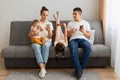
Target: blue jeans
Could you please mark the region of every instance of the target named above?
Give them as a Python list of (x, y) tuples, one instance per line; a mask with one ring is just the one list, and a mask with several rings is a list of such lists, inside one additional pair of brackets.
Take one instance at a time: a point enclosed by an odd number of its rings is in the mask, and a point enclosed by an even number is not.
[(43, 63), (45, 63), (46, 64), (48, 60), (49, 54), (49, 48), (51, 45), (52, 44), (51, 41), (46, 41), (44, 45), (42, 45), (42, 46), (36, 43), (33, 43), (32, 46), (33, 50), (35, 54), (36, 59), (38, 64)]
[[(69, 48), (70, 48), (72, 58), (75, 70), (78, 71), (82, 71), (85, 67), (90, 56), (91, 50), (91, 46), (89, 42), (87, 40), (83, 39), (72, 39), (74, 40), (70, 40), (69, 44)], [(79, 61), (78, 50), (79, 47), (82, 48), (84, 53), (83, 53), (82, 57), (81, 62)]]

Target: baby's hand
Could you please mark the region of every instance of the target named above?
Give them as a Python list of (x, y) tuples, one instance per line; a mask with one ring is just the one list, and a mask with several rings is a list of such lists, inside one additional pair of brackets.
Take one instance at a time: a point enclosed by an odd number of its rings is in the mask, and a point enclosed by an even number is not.
[(34, 32), (34, 36), (38, 36), (40, 34), (38, 32)]

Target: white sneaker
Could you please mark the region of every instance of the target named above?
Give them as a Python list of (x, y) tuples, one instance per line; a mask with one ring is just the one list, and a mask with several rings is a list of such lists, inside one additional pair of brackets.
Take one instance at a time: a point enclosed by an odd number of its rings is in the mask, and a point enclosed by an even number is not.
[(40, 78), (44, 78), (46, 74), (46, 70), (44, 69), (42, 69), (39, 74)]

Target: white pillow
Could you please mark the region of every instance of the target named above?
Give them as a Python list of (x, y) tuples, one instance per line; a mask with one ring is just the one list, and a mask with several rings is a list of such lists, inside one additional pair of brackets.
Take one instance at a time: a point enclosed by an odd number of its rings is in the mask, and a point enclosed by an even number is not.
[(88, 40), (92, 46), (94, 43), (94, 42), (95, 30), (91, 30), (91, 36)]

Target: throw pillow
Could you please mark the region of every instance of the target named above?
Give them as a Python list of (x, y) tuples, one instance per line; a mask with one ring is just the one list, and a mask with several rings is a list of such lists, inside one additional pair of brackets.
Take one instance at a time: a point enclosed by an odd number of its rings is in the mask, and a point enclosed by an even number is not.
[(91, 36), (88, 40), (92, 46), (94, 43), (94, 42), (95, 30), (91, 30)]

